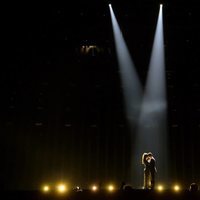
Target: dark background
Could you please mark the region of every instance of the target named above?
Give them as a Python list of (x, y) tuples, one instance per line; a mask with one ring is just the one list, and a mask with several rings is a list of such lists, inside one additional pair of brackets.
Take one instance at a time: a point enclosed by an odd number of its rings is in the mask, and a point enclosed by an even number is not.
[[(68, 181), (73, 185), (81, 185), (85, 187), (94, 182), (102, 182), (113, 181), (120, 185), (121, 181), (128, 181), (131, 154), (130, 150), (129, 129), (126, 118), (121, 84), (116, 56), (108, 3), (109, 1), (86, 0), (81, 2), (74, 2), (58, 5), (49, 2), (45, 4), (34, 2), (2, 5), (2, 54), (0, 80), (1, 89), (0, 136), (1, 167), (0, 173), (1, 185), (2, 189), (36, 189), (44, 182), (54, 183), (61, 179)], [(199, 166), (200, 158), (199, 138), (200, 130), (200, 78), (199, 33), (200, 27), (198, 18), (200, 6), (196, 5), (198, 1), (160, 1), (150, 0), (132, 1), (124, 0), (122, 1), (111, 1), (115, 13), (129, 48), (143, 86), (145, 85), (147, 71), (160, 2), (164, 4), (163, 11), (167, 86), (168, 108), (168, 125), (170, 162), (169, 169), (172, 182), (180, 182), (187, 187), (192, 182), (199, 182), (200, 178)], [(90, 51), (86, 56), (80, 52), (83, 45), (96, 45), (101, 49), (99, 53)]]

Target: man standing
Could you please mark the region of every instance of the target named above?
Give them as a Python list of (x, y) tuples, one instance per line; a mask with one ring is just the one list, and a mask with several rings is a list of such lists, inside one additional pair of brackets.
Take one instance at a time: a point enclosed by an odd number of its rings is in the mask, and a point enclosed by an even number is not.
[(155, 174), (157, 171), (156, 166), (156, 162), (155, 158), (154, 158), (152, 153), (150, 152), (148, 153), (148, 157), (147, 159), (149, 163), (150, 177), (151, 182), (150, 180), (150, 182), (151, 186), (150, 184), (150, 189), (154, 189), (155, 187)]

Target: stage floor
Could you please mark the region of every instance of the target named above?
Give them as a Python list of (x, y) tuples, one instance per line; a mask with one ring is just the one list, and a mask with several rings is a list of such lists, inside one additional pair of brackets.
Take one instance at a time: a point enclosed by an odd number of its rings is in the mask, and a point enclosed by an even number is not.
[(106, 191), (102, 190), (94, 192), (93, 192), (89, 190), (84, 190), (80, 192), (73, 191), (69, 191), (64, 194), (59, 194), (55, 192), (44, 193), (41, 191), (2, 191), (1, 194), (1, 199), (4, 200), (58, 200), (60, 199), (65, 200), (63, 199), (70, 200), (200, 200), (200, 191), (195, 192), (191, 192), (187, 190), (184, 190), (177, 192), (166, 190), (161, 192), (157, 191), (150, 191), (135, 189), (133, 189), (128, 191), (118, 190), (111, 192)]

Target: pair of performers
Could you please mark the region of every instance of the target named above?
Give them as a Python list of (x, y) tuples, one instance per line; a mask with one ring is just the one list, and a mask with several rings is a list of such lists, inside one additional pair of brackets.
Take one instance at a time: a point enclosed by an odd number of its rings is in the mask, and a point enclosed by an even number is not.
[(142, 158), (142, 163), (144, 166), (144, 189), (154, 189), (155, 185), (155, 174), (157, 171), (155, 164), (155, 158), (154, 158), (152, 153), (150, 152), (148, 153), (143, 153)]

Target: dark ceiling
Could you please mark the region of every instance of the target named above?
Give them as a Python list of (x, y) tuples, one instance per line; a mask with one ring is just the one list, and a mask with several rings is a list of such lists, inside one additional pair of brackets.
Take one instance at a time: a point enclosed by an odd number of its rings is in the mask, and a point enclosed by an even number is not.
[(44, 4), (39, 4), (35, 2), (22, 4), (17, 3), (16, 5), (13, 4), (5, 6), (3, 12), (6, 26), (5, 29), (11, 39), (27, 39), (31, 40), (38, 39), (64, 40), (73, 36), (81, 37), (82, 33), (93, 33), (95, 34), (100, 31), (105, 31), (104, 27), (108, 28), (111, 26), (110, 21), (110, 17), (108, 3), (111, 2), (117, 18), (124, 32), (139, 30), (141, 27), (150, 28), (155, 27), (160, 2), (163, 2), (164, 8), (164, 15), (166, 31), (177, 31), (181, 32), (188, 29), (199, 30), (197, 17), (199, 8), (197, 4), (197, 0), (192, 0), (185, 2), (180, 1), (148, 0), (134, 1), (126, 0), (120, 1), (94, 0), (85, 0), (87, 1), (75, 2), (68, 2), (62, 5), (52, 3)]

